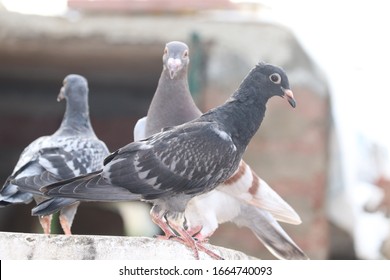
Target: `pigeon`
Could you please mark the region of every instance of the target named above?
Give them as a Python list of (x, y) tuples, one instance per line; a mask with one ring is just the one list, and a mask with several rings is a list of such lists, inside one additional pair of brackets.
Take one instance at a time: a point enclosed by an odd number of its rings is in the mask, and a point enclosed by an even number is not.
[(193, 197), (210, 191), (233, 175), (239, 165), (245, 150), (251, 139), (258, 130), (265, 115), (267, 101), (274, 96), (286, 97), (291, 106), (296, 106), (286, 73), (279, 67), (261, 62), (253, 68), (243, 80), (239, 87), (225, 103), (208, 111), (192, 121), (176, 126), (166, 128), (162, 131), (140, 141), (133, 142), (119, 149), (108, 156), (104, 161), (104, 166), (101, 170), (52, 184), (41, 188), (45, 195), (55, 197), (63, 197), (86, 201), (121, 201), (142, 200), (152, 203), (151, 218), (164, 232), (168, 237), (173, 229), (178, 235), (183, 243), (193, 250), (195, 258), (200, 258), (196, 240), (185, 230), (185, 210), (188, 203)]
[[(20, 203), (30, 203), (33, 199), (43, 207), (47, 208), (46, 212), (38, 217), (45, 234), (50, 234), (51, 219), (54, 212), (60, 209), (59, 220), (65, 234), (70, 235), (73, 221), (79, 202), (73, 199), (65, 198), (59, 198), (47, 199), (39, 189), (45, 185), (101, 169), (103, 159), (110, 154), (107, 147), (95, 134), (90, 121), (88, 103), (88, 84), (86, 79), (79, 75), (72, 74), (65, 77), (57, 101), (66, 100), (66, 110), (61, 125), (55, 133), (49, 136), (42, 136), (34, 141), (24, 149), (12, 173), (7, 179), (0, 192), (0, 207)], [(50, 209), (51, 204), (56, 210)]]
[[(230, 221), (239, 226), (248, 227), (273, 255), (280, 259), (307, 259), (307, 257), (285, 232), (276, 220), (294, 224), (300, 224), (301, 220), (296, 212), (263, 180), (242, 160), (239, 167), (232, 177), (225, 181), (212, 191), (194, 198), (190, 200), (185, 211), (187, 231), (198, 240), (206, 242), (218, 227), (219, 224)], [(163, 56), (163, 70), (157, 88), (146, 117), (141, 118), (134, 127), (134, 139), (138, 141), (160, 131), (165, 127), (175, 126), (192, 120), (200, 116), (201, 112), (195, 103), (191, 96), (188, 84), (189, 47), (183, 42), (174, 41), (166, 44)]]

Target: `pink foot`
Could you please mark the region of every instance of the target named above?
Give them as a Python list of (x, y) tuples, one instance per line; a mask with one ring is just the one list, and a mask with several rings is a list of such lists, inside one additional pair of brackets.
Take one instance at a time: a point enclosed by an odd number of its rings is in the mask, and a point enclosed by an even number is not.
[(45, 216), (39, 216), (39, 221), (43, 229), (44, 234), (48, 234), (49, 235), (51, 231), (51, 225), (52, 215), (49, 215)]
[(180, 236), (172, 238), (173, 239), (185, 245), (191, 249), (194, 253), (195, 258), (199, 260), (199, 250), (202, 251), (208, 255), (212, 258), (218, 260), (222, 260), (223, 258), (205, 247), (204, 243), (205, 237), (201, 240), (195, 240), (193, 236), (192, 237), (192, 233), (195, 233), (195, 236), (200, 235), (199, 231), (203, 228), (201, 226), (195, 227), (188, 231), (184, 230), (181, 225), (173, 224), (175, 223), (170, 223), (170, 225), (174, 230), (178, 232)]
[(153, 207), (151, 213), (151, 218), (154, 223), (160, 227), (160, 228), (164, 233), (164, 235), (160, 235), (155, 237), (158, 239), (163, 240), (167, 240), (171, 238), (172, 237), (176, 236), (176, 235), (169, 226), (166, 221), (165, 218), (161, 217), (158, 212), (153, 211)]

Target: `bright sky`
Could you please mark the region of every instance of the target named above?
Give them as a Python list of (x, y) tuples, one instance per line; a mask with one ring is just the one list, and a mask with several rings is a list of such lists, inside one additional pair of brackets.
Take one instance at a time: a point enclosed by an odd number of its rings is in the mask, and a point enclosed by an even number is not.
[(7, 10), (26, 14), (35, 14), (47, 16), (53, 16), (62, 14), (66, 11), (67, 7), (67, 0), (0, 0), (7, 9)]

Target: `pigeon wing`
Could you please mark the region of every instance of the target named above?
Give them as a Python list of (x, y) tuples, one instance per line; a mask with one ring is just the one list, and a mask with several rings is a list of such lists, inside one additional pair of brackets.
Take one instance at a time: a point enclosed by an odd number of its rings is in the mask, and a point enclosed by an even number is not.
[[(120, 198), (119, 191), (123, 196), (126, 201), (124, 190), (129, 194), (141, 195), (143, 199), (150, 200), (170, 196), (177, 193), (194, 194), (205, 192), (208, 187), (213, 187), (218, 183), (226, 179), (237, 166), (231, 166), (231, 157), (235, 155), (236, 148), (230, 137), (218, 128), (217, 123), (204, 122), (184, 125), (168, 131), (157, 134), (140, 142), (134, 142), (118, 150), (106, 158), (105, 165), (101, 173), (89, 176), (82, 176), (75, 180), (70, 180), (66, 183), (61, 182), (42, 188), (48, 195), (70, 197), (86, 200), (99, 197), (100, 201), (112, 201)], [(104, 197), (99, 195), (100, 190), (105, 193)], [(110, 193), (110, 187), (112, 191), (112, 197)]]
[(57, 147), (45, 148), (41, 149), (38, 153), (35, 164), (38, 164), (44, 171), (34, 176), (27, 176), (18, 178), (13, 180), (12, 183), (18, 186), (20, 190), (28, 192), (35, 192), (40, 193), (39, 188), (62, 180), (67, 179), (94, 171), (102, 167), (101, 163), (104, 157), (108, 154), (108, 150), (102, 142), (98, 140), (94, 141), (90, 141), (90, 139), (76, 139), (70, 138), (62, 145)]

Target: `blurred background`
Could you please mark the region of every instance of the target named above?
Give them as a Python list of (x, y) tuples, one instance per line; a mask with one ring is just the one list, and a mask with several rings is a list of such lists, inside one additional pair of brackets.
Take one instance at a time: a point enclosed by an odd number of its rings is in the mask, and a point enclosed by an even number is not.
[[(53, 134), (62, 119), (65, 104), (55, 102), (64, 78), (69, 73), (83, 74), (89, 81), (91, 120), (96, 133), (112, 151), (132, 141), (134, 123), (146, 114), (162, 69), (161, 58), (165, 43), (174, 40), (185, 41), (190, 47), (190, 87), (197, 104), (204, 111), (224, 102), (237, 87), (242, 79), (257, 62), (264, 61), (282, 66), (287, 71), (298, 105), (294, 111), (279, 99), (271, 99), (260, 132), (253, 139), (244, 158), (257, 173), (273, 187), (301, 216), (303, 223), (297, 226), (281, 224), (295, 242), (313, 259), (390, 259), (390, 171), (389, 148), (390, 92), (388, 83), (390, 38), (387, 29), (390, 23), (386, 1), (298, 1), (174, 0), (0, 0), (0, 181), (4, 182), (11, 173), (23, 148), (39, 136)], [(154, 228), (145, 228), (150, 219), (144, 210), (138, 213), (133, 203), (110, 204), (81, 203), (72, 228), (74, 234), (129, 235), (153, 236)], [(266, 259), (274, 258), (247, 229), (239, 229), (231, 224), (223, 224), (210, 240), (212, 244), (240, 250), (250, 255)], [(27, 232), (41, 232), (37, 217), (30, 217), (32, 204), (0, 208), (0, 231)], [(62, 233), (57, 224), (52, 232)]]

